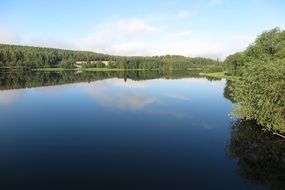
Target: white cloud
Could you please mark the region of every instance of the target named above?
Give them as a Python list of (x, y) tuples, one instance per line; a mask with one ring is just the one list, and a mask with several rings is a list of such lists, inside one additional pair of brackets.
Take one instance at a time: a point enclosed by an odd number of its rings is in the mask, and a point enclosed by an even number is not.
[(95, 26), (93, 30), (90, 34), (88, 34), (86, 38), (95, 38), (98, 40), (102, 38), (108, 38), (111, 40), (118, 39), (135, 38), (149, 34), (153, 33), (158, 30), (153, 26), (145, 21), (146, 20), (136, 18), (124, 19), (120, 18), (118, 19), (112, 20), (108, 22), (100, 23)]
[[(201, 37), (202, 33), (205, 37), (205, 31), (195, 30), (191, 28), (177, 27), (172, 27), (174, 20), (170, 19), (177, 19), (186, 18), (193, 14), (192, 12), (183, 10), (173, 14), (167, 15), (151, 19), (150, 17), (142, 18), (116, 18), (97, 24), (86, 34), (72, 40), (61, 39), (56, 37), (56, 35), (48, 32), (37, 37), (23, 40), (13, 32), (11, 30), (0, 28), (0, 43), (23, 44), (45, 47), (52, 47), (66, 49), (85, 50), (104, 53), (117, 55), (138, 56), (147, 56), (171, 54), (181, 55), (195, 57), (199, 56), (224, 59), (228, 54), (245, 49), (254, 38), (254, 37), (246, 35), (234, 36), (235, 37), (213, 38)], [(211, 2), (214, 3), (218, 3), (218, 0)]]
[[(118, 55), (151, 56), (155, 55), (172, 54), (191, 56), (204, 56), (214, 58), (218, 58), (224, 54), (224, 51), (222, 47), (216, 43), (197, 40), (191, 35), (195, 32), (191, 29), (183, 30), (178, 30), (174, 32), (169, 28), (162, 27), (161, 23), (156, 21), (150, 21), (147, 19), (137, 19), (139, 18), (124, 19), (120, 18), (103, 23), (101, 23), (94, 27), (94, 30), (81, 39), (76, 42), (77, 49), (86, 50), (92, 50), (92, 51)], [(190, 13), (182, 11), (175, 16), (186, 16)]]
[(67, 49), (76, 49), (76, 47), (74, 43), (65, 41), (58, 38), (51, 34), (45, 34), (40, 36), (39, 36), (32, 39), (28, 41), (28, 44), (35, 46), (46, 47), (56, 48)]
[(154, 47), (153, 51), (157, 54), (168, 54), (183, 55), (193, 57), (201, 56), (204, 57), (218, 58), (222, 55), (223, 55), (225, 50), (223, 46), (221, 44), (212, 42), (210, 41), (204, 41), (196, 40), (192, 38), (187, 38), (177, 41), (170, 41), (163, 45), (159, 45), (156, 47)]
[(115, 29), (123, 35), (127, 36), (125, 37), (130, 37), (139, 35), (147, 33), (151, 33), (156, 31), (156, 29), (152, 26), (148, 24), (143, 20), (135, 18), (131, 18), (133, 19), (126, 20), (122, 19), (116, 22)]
[(113, 54), (124, 55), (141, 55), (144, 53), (148, 53), (147, 50), (149, 39), (159, 31), (159, 29), (146, 22), (145, 20), (136, 18), (129, 19), (116, 19), (105, 23), (101, 23), (94, 27), (94, 30), (81, 39), (77, 43), (77, 47), (80, 49), (87, 49), (95, 51)]
[(149, 46), (149, 44), (145, 42), (121, 42), (123, 43), (119, 43), (111, 44), (106, 51), (110, 53), (111, 54), (122, 55), (135, 56), (146, 55), (150, 55), (151, 53), (148, 48)]
[(0, 27), (0, 43), (7, 44), (17, 44), (21, 43), (22, 40), (21, 39), (16, 33), (11, 30), (8, 29), (4, 27)]
[(230, 37), (228, 41), (223, 44), (224, 48), (225, 46), (223, 53), (220, 57), (223, 59), (227, 57), (228, 55), (241, 51), (245, 50), (249, 45), (255, 41), (256, 35), (240, 34), (242, 35), (237, 35)]

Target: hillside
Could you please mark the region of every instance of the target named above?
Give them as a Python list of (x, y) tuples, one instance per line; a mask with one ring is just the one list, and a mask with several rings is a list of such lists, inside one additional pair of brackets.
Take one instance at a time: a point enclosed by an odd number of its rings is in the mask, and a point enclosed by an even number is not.
[(200, 67), (219, 66), (221, 62), (211, 59), (198, 57), (194, 58), (174, 55), (147, 57), (142, 56), (130, 57), (116, 56), (85, 51), (77, 51), (35, 47), (26, 46), (10, 45), (0, 44), (0, 67), (4, 67), (9, 68), (13, 67), (32, 68), (72, 68), (79, 64), (80, 64), (84, 67), (95, 68), (103, 68), (134, 69), (158, 69), (162, 70), (175, 69), (186, 69), (194, 67)]

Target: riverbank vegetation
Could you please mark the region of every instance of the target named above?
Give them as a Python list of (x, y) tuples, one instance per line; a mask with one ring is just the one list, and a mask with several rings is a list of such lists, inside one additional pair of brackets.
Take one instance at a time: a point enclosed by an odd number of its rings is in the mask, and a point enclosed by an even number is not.
[(227, 89), (231, 91), (230, 96), (235, 103), (233, 114), (236, 117), (245, 120), (255, 120), (267, 130), (272, 130), (270, 131), (285, 133), (285, 54), (285, 31), (280, 30), (279, 28), (277, 28), (265, 32), (258, 36), (255, 42), (248, 47), (245, 51), (228, 56), (225, 62), (226, 68), (226, 72), (230, 75), (236, 78)]
[(211, 77), (219, 79), (224, 79), (224, 78), (228, 80), (236, 80), (237, 77), (236, 76), (230, 75), (225, 71), (219, 72), (206, 72), (208, 71), (199, 73), (200, 76), (205, 77)]

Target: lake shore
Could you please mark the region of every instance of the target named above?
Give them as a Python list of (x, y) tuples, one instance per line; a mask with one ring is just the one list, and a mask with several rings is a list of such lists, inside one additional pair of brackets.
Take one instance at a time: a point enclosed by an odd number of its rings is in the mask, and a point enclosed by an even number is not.
[(224, 72), (220, 72), (204, 73), (203, 72), (198, 74), (201, 76), (204, 77), (210, 77), (223, 79), (224, 78), (228, 80), (236, 80), (236, 77), (227, 75), (227, 72), (223, 71)]
[(34, 71), (143, 71), (147, 69), (126, 69), (110, 68), (39, 68), (35, 69), (31, 69)]

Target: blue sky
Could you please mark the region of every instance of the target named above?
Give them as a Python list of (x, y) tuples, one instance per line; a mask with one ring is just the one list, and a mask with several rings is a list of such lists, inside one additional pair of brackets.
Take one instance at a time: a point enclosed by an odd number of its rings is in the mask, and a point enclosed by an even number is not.
[(47, 1), (29, 0), (24, 1), (16, 0), (0, 0), (0, 43), (8, 43), (60, 48), (86, 50), (121, 55), (148, 55), (179, 54), (187, 56), (203, 56), (222, 59), (228, 54), (245, 49), (248, 45), (254, 41), (255, 37), (263, 31), (277, 26), (283, 29), (285, 28), (285, 1), (279, 0), (146, 0), (142, 1), (132, 0), (83, 0), (79, 1), (71, 0), (51, 0)]

